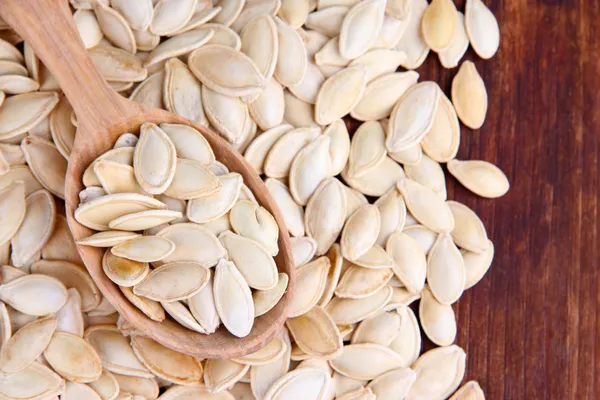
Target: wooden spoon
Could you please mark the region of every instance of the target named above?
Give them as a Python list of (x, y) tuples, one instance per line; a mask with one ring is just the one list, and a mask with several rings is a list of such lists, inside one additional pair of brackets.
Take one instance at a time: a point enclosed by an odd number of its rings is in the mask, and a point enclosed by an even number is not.
[(295, 270), (287, 230), (282, 216), (261, 179), (240, 154), (214, 132), (179, 116), (162, 110), (145, 108), (122, 97), (111, 89), (94, 65), (80, 39), (66, 0), (0, 0), (0, 15), (32, 48), (60, 85), (76, 113), (78, 124), (76, 138), (69, 159), (65, 191), (66, 210), (69, 226), (76, 241), (93, 233), (75, 220), (73, 214), (79, 203), (78, 194), (83, 188), (82, 175), (87, 166), (98, 156), (111, 149), (117, 138), (124, 132), (138, 132), (142, 122), (187, 124), (200, 131), (211, 145), (217, 159), (233, 171), (240, 173), (260, 204), (273, 214), (279, 226), (279, 253), (276, 260), (279, 271), (287, 273), (290, 279), (287, 292), (278, 304), (268, 313), (256, 319), (251, 333), (246, 338), (235, 338), (222, 327), (212, 335), (203, 335), (187, 329), (170, 319), (160, 323), (150, 319), (127, 300), (116, 285), (104, 274), (101, 264), (102, 249), (78, 246), (79, 252), (90, 274), (103, 294), (122, 316), (142, 334), (180, 352), (203, 358), (229, 358), (241, 356), (257, 350), (269, 342), (284, 323), (287, 316), (287, 306), (294, 288)]

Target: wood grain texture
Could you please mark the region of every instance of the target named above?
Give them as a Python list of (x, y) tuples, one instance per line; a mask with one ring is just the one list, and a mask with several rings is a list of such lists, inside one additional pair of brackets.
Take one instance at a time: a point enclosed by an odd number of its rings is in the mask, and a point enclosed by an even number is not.
[(287, 307), (295, 286), (295, 271), (288, 234), (283, 218), (264, 183), (242, 156), (216, 133), (176, 115), (162, 110), (145, 108), (119, 96), (109, 88), (90, 60), (76, 31), (66, 0), (0, 0), (0, 14), (29, 44), (55, 77), (69, 99), (77, 115), (78, 124), (76, 137), (70, 157), (67, 171), (65, 191), (65, 205), (68, 223), (75, 241), (94, 233), (74, 220), (73, 213), (79, 203), (78, 194), (83, 188), (82, 177), (84, 171), (95, 158), (110, 149), (118, 137), (125, 132), (138, 132), (142, 122), (188, 124), (202, 132), (212, 148), (217, 159), (234, 172), (240, 173), (260, 204), (274, 216), (279, 226), (279, 252), (275, 258), (279, 271), (289, 275), (288, 289), (277, 305), (267, 313), (255, 319), (253, 328), (249, 335), (243, 338), (234, 337), (222, 326), (213, 334), (205, 335), (189, 330), (170, 319), (160, 322), (153, 321), (129, 302), (114, 283), (104, 273), (101, 260), (104, 249), (78, 245), (79, 252), (90, 274), (102, 293), (121, 315), (141, 333), (173, 349), (201, 358), (235, 358), (255, 351), (269, 343), (287, 318)]
[[(474, 61), (486, 84), (489, 96), (489, 111), (483, 129), (475, 131), (463, 128), (458, 159), (486, 159), (500, 166), (511, 180), (511, 190), (504, 198), (489, 200), (473, 196), (449, 176), (449, 198), (464, 202), (480, 215), (496, 248), (495, 259), (489, 272), (479, 284), (467, 291), (455, 307), (459, 326), (457, 341), (467, 352), (467, 378), (479, 381), (489, 400), (512, 399), (600, 399), (600, 240), (598, 206), (600, 191), (599, 173), (600, 113), (600, 0), (484, 0), (497, 17), (501, 30), (501, 49), (492, 60), (480, 60), (470, 48), (466, 58)], [(447, 94), (457, 69), (446, 71), (432, 55), (420, 70), (422, 78), (438, 80)], [(459, 10), (464, 10), (464, 1), (455, 1)]]

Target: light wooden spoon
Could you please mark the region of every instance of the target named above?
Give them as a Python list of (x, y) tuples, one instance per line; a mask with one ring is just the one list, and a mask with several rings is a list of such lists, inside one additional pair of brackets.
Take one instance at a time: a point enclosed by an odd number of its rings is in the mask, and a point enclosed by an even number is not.
[(82, 175), (87, 166), (98, 156), (110, 149), (120, 134), (127, 132), (138, 132), (143, 121), (188, 124), (201, 132), (213, 148), (216, 158), (231, 170), (240, 173), (260, 204), (273, 214), (279, 226), (279, 253), (276, 260), (279, 271), (287, 273), (290, 279), (288, 289), (281, 301), (268, 313), (256, 319), (251, 333), (246, 338), (235, 338), (222, 327), (212, 335), (203, 335), (187, 329), (170, 319), (159, 323), (150, 319), (127, 300), (116, 285), (104, 274), (101, 264), (102, 249), (78, 246), (80, 254), (90, 274), (103, 294), (122, 316), (142, 334), (178, 351), (203, 358), (229, 358), (241, 356), (257, 350), (271, 340), (279, 328), (284, 324), (287, 314), (287, 306), (294, 288), (295, 270), (287, 231), (281, 214), (261, 179), (239, 153), (215, 133), (204, 127), (171, 113), (156, 109), (147, 109), (122, 97), (110, 88), (89, 57), (80, 39), (66, 0), (0, 0), (0, 15), (32, 48), (60, 85), (76, 113), (78, 124), (76, 138), (69, 159), (65, 192), (66, 210), (69, 226), (76, 241), (93, 233), (74, 219), (73, 214), (79, 203), (78, 194), (83, 188)]

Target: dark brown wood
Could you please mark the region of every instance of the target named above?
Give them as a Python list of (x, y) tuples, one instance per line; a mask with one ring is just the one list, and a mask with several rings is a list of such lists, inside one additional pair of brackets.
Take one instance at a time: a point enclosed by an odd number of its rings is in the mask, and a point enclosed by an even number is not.
[[(459, 326), (457, 341), (467, 352), (467, 379), (479, 380), (489, 400), (600, 399), (600, 223), (598, 215), (600, 135), (600, 0), (484, 0), (498, 18), (501, 30), (501, 49), (492, 60), (481, 60), (470, 49), (466, 57), (475, 62), (486, 84), (489, 96), (489, 111), (484, 127), (476, 132), (463, 127), (459, 159), (482, 159), (496, 163), (506, 172), (513, 186), (504, 198), (489, 200), (473, 196), (449, 177), (449, 197), (473, 207), (483, 220), (496, 247), (495, 259), (490, 271), (478, 285), (467, 291), (455, 307)], [(447, 94), (456, 69), (446, 72), (432, 55), (419, 71), (423, 79), (439, 80)], [(464, 0), (455, 1), (459, 10), (464, 10)]]
[(103, 249), (78, 246), (79, 252), (90, 274), (105, 297), (140, 333), (176, 350), (202, 358), (229, 358), (238, 357), (257, 350), (269, 342), (284, 323), (287, 315), (287, 307), (295, 286), (295, 270), (287, 231), (281, 214), (263, 182), (241, 155), (215, 133), (186, 119), (165, 111), (154, 109), (146, 109), (123, 98), (110, 89), (104, 80), (96, 70), (77, 34), (66, 0), (0, 0), (0, 14), (31, 46), (56, 79), (67, 96), (77, 115), (78, 124), (76, 138), (69, 160), (65, 191), (66, 213), (70, 228), (76, 241), (93, 233), (73, 219), (73, 213), (79, 202), (78, 193), (83, 189), (82, 176), (85, 169), (95, 158), (110, 149), (120, 134), (127, 132), (137, 132), (143, 122), (188, 124), (201, 131), (211, 146), (217, 159), (231, 170), (241, 174), (246, 185), (251, 189), (259, 203), (273, 214), (279, 226), (279, 253), (275, 258), (279, 271), (287, 273), (289, 277), (288, 290), (278, 304), (266, 314), (256, 319), (251, 333), (244, 338), (235, 338), (223, 326), (212, 335), (203, 335), (187, 329), (169, 319), (160, 323), (150, 319), (126, 299), (117, 286), (104, 274), (101, 264)]

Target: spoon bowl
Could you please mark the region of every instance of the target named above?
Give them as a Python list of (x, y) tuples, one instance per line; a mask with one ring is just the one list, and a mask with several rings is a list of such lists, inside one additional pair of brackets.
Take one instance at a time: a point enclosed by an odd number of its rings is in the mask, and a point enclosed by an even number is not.
[(79, 37), (66, 0), (0, 0), (0, 15), (32, 48), (60, 85), (72, 106), (77, 117), (77, 132), (69, 159), (66, 178), (65, 197), (67, 220), (75, 242), (94, 233), (74, 220), (74, 212), (79, 203), (78, 193), (84, 189), (82, 178), (84, 171), (95, 158), (112, 148), (118, 137), (125, 132), (138, 132), (143, 122), (185, 124), (193, 127), (202, 133), (211, 146), (217, 159), (232, 171), (240, 173), (259, 203), (273, 215), (279, 227), (279, 252), (275, 259), (279, 271), (290, 276), (287, 291), (277, 305), (267, 313), (255, 319), (253, 328), (249, 335), (243, 338), (234, 337), (222, 326), (213, 334), (205, 335), (189, 330), (168, 318), (159, 323), (149, 318), (126, 299), (118, 287), (103, 272), (101, 261), (104, 249), (78, 245), (78, 250), (87, 269), (101, 292), (115, 308), (135, 329), (138, 334), (151, 338), (174, 350), (201, 358), (228, 358), (239, 357), (255, 351), (269, 342), (283, 325), (287, 316), (287, 308), (295, 283), (295, 271), (288, 234), (283, 218), (262, 180), (240, 154), (218, 135), (209, 129), (172, 113), (157, 109), (149, 109), (125, 99), (110, 88), (91, 60)]

